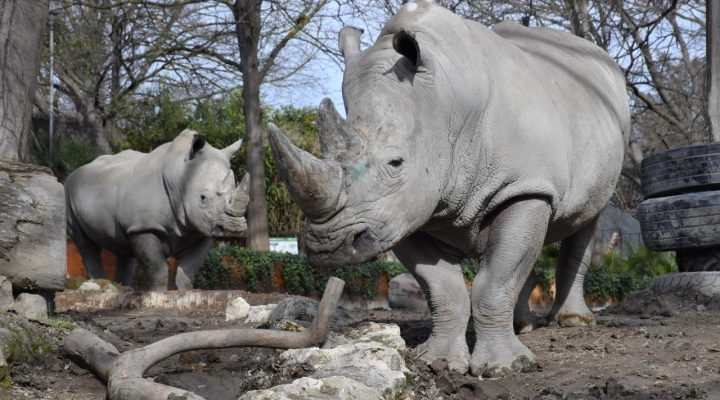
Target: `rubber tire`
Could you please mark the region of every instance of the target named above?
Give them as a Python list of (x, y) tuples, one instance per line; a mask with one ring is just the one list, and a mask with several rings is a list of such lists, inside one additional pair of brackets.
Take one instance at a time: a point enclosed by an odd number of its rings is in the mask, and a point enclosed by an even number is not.
[(720, 191), (713, 191), (678, 195), (647, 200), (638, 206), (638, 217), (645, 246), (653, 251), (666, 251), (695, 248), (720, 247)]
[(656, 277), (654, 281), (653, 289), (660, 292), (664, 292), (680, 290), (692, 290), (707, 296), (712, 296), (720, 294), (720, 272), (686, 272), (684, 273), (665, 274)]
[(720, 143), (708, 143), (681, 147), (669, 150), (644, 158), (641, 163), (641, 178), (643, 197), (647, 199), (679, 194), (720, 189)]
[(676, 255), (676, 259), (679, 272), (693, 272), (716, 271), (720, 271), (720, 247), (711, 247), (713, 248), (699, 249), (689, 249), (677, 250)]

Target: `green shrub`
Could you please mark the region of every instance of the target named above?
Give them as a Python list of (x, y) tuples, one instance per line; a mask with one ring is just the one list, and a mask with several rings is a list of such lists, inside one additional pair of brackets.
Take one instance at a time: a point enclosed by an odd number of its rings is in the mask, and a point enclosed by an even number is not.
[(53, 138), (53, 150), (52, 159), (49, 159), (49, 134), (46, 132), (38, 132), (33, 130), (30, 134), (30, 150), (31, 160), (34, 164), (49, 167), (60, 182), (64, 182), (68, 175), (76, 169), (94, 160), (97, 155), (93, 146), (88, 139), (78, 134), (56, 134)]
[[(239, 289), (238, 280), (246, 282), (248, 291), (255, 292), (272, 289), (276, 273), (281, 270), (288, 294), (308, 295), (313, 292), (322, 292), (330, 277), (335, 276), (344, 280), (346, 293), (368, 297), (374, 296), (380, 277), (384, 271), (390, 279), (406, 271), (402, 264), (382, 261), (376, 261), (340, 268), (317, 268), (310, 266), (306, 257), (285, 253), (256, 251), (241, 247), (227, 246), (212, 249), (194, 283), (198, 289)], [(222, 261), (226, 256), (234, 262), (229, 264)]]

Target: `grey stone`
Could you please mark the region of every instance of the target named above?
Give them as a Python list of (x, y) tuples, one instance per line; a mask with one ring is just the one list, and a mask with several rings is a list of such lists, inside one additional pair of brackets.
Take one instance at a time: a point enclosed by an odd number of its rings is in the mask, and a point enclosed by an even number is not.
[(0, 276), (0, 312), (6, 312), (12, 308), (14, 304), (14, 299), (12, 291), (12, 283), (4, 276)]
[[(298, 322), (312, 322), (318, 310), (319, 301), (307, 298), (287, 298), (278, 303), (269, 316), (268, 320), (271, 324), (277, 321), (283, 320), (292, 320)], [(338, 308), (333, 318), (331, 325), (336, 328), (349, 326), (355, 322), (344, 310)]]
[(357, 341), (373, 341), (381, 344), (385, 346), (399, 350), (406, 350), (406, 345), (404, 339), (402, 339), (399, 326), (392, 324), (388, 324), (369, 322), (365, 322), (357, 325), (356, 327), (345, 332), (346, 336)]
[(67, 247), (65, 193), (64, 188), (48, 168), (37, 166), (10, 162), (2, 160), (0, 166), (0, 222), (0, 274), (6, 277), (20, 290), (64, 290), (67, 270)]
[(388, 299), (390, 307), (394, 309), (400, 308), (425, 311), (429, 309), (425, 295), (417, 281), (411, 274), (401, 274), (390, 280), (388, 291)]
[(250, 306), (244, 298), (239, 297), (234, 299), (227, 305), (226, 310), (226, 321), (245, 320), (248, 316), (250, 312)]
[(48, 315), (47, 304), (45, 299), (39, 295), (27, 293), (21, 293), (16, 300), (14, 305), (14, 309), (17, 314), (33, 321), (47, 319)]

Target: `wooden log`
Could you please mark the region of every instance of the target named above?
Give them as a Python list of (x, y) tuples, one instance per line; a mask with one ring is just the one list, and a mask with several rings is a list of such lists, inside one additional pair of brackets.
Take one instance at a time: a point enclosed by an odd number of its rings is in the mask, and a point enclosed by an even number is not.
[(265, 294), (250, 293), (242, 290), (188, 291), (144, 292), (124, 292), (114, 293), (92, 292), (83, 292), (74, 290), (55, 294), (55, 307), (58, 312), (73, 310), (77, 311), (99, 309), (109, 310), (118, 309), (170, 309), (184, 311), (224, 311), (229, 303), (237, 297), (242, 297), (251, 305), (258, 305), (278, 302), (291, 296), (279, 293)]
[(0, 275), (7, 276), (17, 290), (63, 290), (65, 286), (66, 268), (66, 219), (64, 189), (48, 168), (0, 160)]
[(193, 350), (235, 347), (262, 347), (284, 349), (318, 346), (324, 342), (330, 329), (331, 320), (336, 311), (345, 282), (333, 276), (328, 282), (325, 291), (318, 307), (318, 312), (308, 330), (301, 332), (290, 332), (256, 329), (236, 329), (188, 332), (169, 337), (149, 345), (119, 354), (115, 348), (90, 332), (81, 328), (75, 329), (66, 337), (63, 347), (67, 353), (81, 359), (102, 379), (108, 383), (107, 396), (108, 400), (167, 400), (180, 398), (198, 400), (204, 399), (190, 392), (146, 380), (142, 377), (148, 369), (160, 361), (178, 353)]

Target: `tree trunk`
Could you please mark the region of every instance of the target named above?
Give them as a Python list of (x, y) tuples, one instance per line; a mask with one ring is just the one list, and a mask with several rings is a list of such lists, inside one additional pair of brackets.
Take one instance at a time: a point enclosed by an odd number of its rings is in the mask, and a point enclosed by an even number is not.
[(260, 18), (262, 0), (235, 0), (233, 12), (236, 23), (236, 31), (241, 59), (241, 65), (243, 77), (243, 108), (245, 119), (246, 167), (250, 178), (249, 193), (250, 200), (247, 211), (247, 247), (258, 250), (269, 250), (269, 232), (268, 228), (266, 190), (265, 182), (262, 132), (261, 128), (263, 113), (260, 103), (260, 94), (259, 90), (261, 77), (259, 69), (258, 52), (261, 19)]
[(707, 29), (706, 46), (707, 78), (707, 110), (709, 125), (710, 141), (720, 141), (720, 0), (707, 0), (706, 25)]
[(571, 10), (571, 18), (573, 34), (579, 37), (586, 39), (588, 38), (589, 25), (588, 22), (588, 0), (566, 0)]
[(45, 289), (50, 290), (64, 290), (65, 284), (67, 255), (66, 220), (64, 188), (46, 167), (0, 161), (0, 275), (7, 276), (16, 289), (27, 290)]
[(26, 159), (28, 150), (28, 135), (30, 126), (34, 92), (42, 53), (42, 46), (49, 8), (49, 0), (0, 0), (0, 159), (17, 161)]

